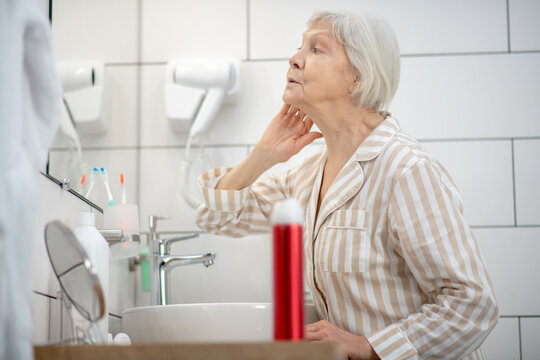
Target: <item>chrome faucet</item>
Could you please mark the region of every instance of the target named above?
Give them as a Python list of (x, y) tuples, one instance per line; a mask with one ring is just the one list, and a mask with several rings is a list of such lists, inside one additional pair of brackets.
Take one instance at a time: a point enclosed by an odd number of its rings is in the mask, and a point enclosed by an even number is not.
[(151, 301), (151, 305), (165, 305), (171, 303), (170, 288), (170, 271), (177, 266), (187, 265), (201, 263), (206, 267), (212, 265), (216, 256), (214, 252), (203, 254), (180, 256), (170, 255), (170, 249), (172, 244), (176, 242), (195, 238), (200, 235), (196, 233), (182, 236), (160, 239), (157, 230), (157, 221), (163, 219), (170, 219), (170, 217), (151, 215), (149, 218), (149, 229), (148, 238), (150, 269)]

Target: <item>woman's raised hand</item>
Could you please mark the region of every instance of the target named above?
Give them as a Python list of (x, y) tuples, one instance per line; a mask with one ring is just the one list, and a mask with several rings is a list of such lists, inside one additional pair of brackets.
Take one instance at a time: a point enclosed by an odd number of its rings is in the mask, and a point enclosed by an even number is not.
[(253, 150), (265, 156), (267, 161), (273, 164), (286, 161), (291, 157), (297, 153), (304, 147), (323, 135), (318, 132), (309, 132), (313, 125), (313, 121), (309, 118), (299, 109), (289, 104), (284, 104), (280, 110), (272, 120)]

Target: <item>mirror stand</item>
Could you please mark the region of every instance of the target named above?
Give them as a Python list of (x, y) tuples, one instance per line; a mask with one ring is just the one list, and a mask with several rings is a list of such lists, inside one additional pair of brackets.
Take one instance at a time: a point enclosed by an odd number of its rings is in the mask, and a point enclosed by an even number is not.
[(84, 318), (78, 311), (66, 295), (64, 291), (60, 290), (57, 294), (58, 310), (56, 321), (57, 336), (56, 341), (49, 342), (49, 345), (57, 344), (80, 345), (85, 344), (89, 345), (105, 344), (105, 340), (102, 335), (97, 321), (92, 322)]

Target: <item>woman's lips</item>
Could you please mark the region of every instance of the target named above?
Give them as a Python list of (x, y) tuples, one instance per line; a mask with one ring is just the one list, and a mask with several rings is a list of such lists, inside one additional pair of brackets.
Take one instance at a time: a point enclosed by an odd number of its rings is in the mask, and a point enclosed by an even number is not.
[(300, 83), (292, 78), (288, 78), (288, 83), (291, 83), (300, 84)]

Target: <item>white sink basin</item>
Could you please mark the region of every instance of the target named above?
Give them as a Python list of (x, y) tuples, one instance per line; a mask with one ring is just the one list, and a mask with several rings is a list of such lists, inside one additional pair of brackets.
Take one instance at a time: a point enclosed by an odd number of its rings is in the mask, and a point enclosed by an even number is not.
[[(200, 303), (198, 304), (179, 304), (159, 306), (150, 306), (127, 309), (123, 314), (123, 331), (130, 336), (132, 343), (186, 343), (209, 342), (232, 342), (273, 341), (273, 311), (271, 303)], [(306, 305), (304, 312), (304, 323), (315, 323), (318, 319), (313, 305)]]

